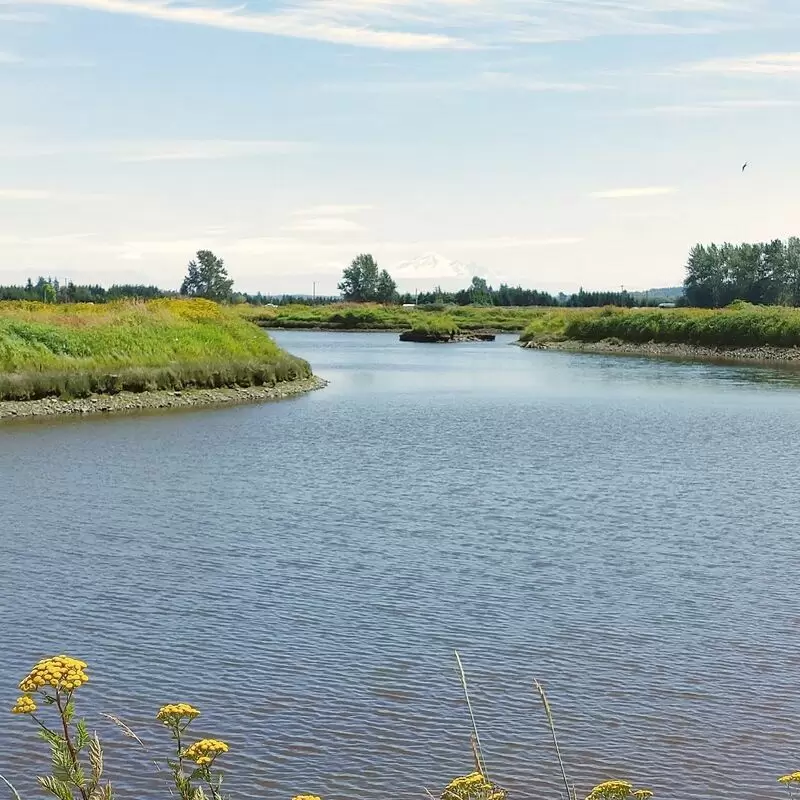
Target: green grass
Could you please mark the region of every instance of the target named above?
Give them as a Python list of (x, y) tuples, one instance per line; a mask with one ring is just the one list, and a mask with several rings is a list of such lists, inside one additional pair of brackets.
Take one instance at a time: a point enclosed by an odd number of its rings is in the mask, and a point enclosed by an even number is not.
[(342, 303), (325, 306), (290, 305), (273, 308), (245, 305), (237, 307), (237, 311), (246, 318), (269, 328), (285, 328), (347, 330), (407, 330), (421, 324), (430, 315), (440, 315), (444, 310), (461, 331), (493, 331), (520, 332), (533, 320), (544, 311), (540, 308), (509, 308), (505, 307), (437, 306), (406, 309), (399, 306), (385, 306), (377, 304), (352, 304)]
[(26, 302), (0, 302), (0, 400), (30, 400), (49, 396), (84, 397), (94, 393), (262, 385), (311, 376), (310, 365), (280, 349), (265, 333), (233, 311), (204, 300), (161, 299), (144, 303), (123, 301), (109, 304), (49, 305)]
[(591, 342), (613, 339), (633, 343), (647, 343), (651, 342), (727, 348), (768, 346), (783, 347), (800, 346), (800, 309), (770, 306), (766, 307), (738, 303), (731, 307), (717, 310), (695, 309), (627, 309), (613, 308), (546, 311), (527, 326), (520, 339), (525, 341), (569, 340)]

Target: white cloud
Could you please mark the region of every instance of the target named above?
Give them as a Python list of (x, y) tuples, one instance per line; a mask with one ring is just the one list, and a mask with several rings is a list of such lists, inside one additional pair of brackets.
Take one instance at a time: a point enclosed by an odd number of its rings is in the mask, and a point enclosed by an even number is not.
[(688, 64), (678, 68), (678, 72), (686, 74), (706, 73), (727, 76), (740, 76), (744, 75), (759, 76), (793, 75), (800, 73), (800, 52), (785, 52), (783, 53), (772, 53), (741, 57), (723, 58), (712, 59)]
[(293, 211), (291, 215), (298, 216), (336, 216), (348, 214), (353, 214), (368, 211), (373, 209), (373, 205), (361, 204), (331, 204), (327, 205), (319, 205)]
[(0, 54), (0, 65), (13, 65), (22, 64), (24, 60), (22, 57), (16, 54), (5, 51), (1, 51)]
[(651, 186), (649, 187), (632, 187), (620, 188), (591, 192), (590, 196), (594, 198), (603, 199), (620, 199), (649, 197), (673, 194), (678, 191), (676, 187), (664, 186)]
[(255, 13), (243, 6), (194, 5), (174, 0), (22, 0), (29, 5), (67, 6), (109, 13), (139, 16), (163, 21), (247, 32), (317, 40), (340, 44), (400, 50), (461, 49), (486, 46), (578, 40), (596, 36), (613, 36), (706, 33), (774, 25), (786, 8), (782, 0), (588, 0), (282, 0), (269, 12)]
[(334, 217), (307, 217), (299, 220), (283, 228), (283, 230), (301, 232), (326, 233), (333, 233), (356, 232), (364, 230), (364, 227), (353, 221), (342, 218)]
[(46, 190), (26, 189), (4, 188), (0, 188), (0, 200), (18, 200), (22, 201), (29, 200), (45, 200), (53, 197), (53, 193)]
[(561, 246), (578, 244), (584, 240), (580, 237), (525, 238), (527, 237), (505, 236), (469, 239), (452, 240), (438, 243), (445, 249), (454, 249), (458, 248), (464, 250), (538, 247)]

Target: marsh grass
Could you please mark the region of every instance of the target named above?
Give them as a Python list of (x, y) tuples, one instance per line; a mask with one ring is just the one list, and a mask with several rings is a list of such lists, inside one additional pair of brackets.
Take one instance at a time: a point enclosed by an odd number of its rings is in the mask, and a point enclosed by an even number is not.
[(715, 310), (699, 309), (629, 309), (611, 308), (549, 311), (529, 323), (520, 338), (525, 341), (569, 340), (591, 342), (611, 340), (640, 344), (651, 342), (722, 348), (747, 347), (800, 347), (800, 309), (772, 306), (755, 306), (745, 303), (737, 303), (728, 308)]
[(284, 352), (262, 331), (235, 312), (205, 300), (162, 299), (144, 303), (123, 301), (101, 305), (83, 304), (64, 306), (24, 302), (0, 302), (0, 400), (32, 400), (52, 396), (75, 398), (94, 394), (269, 385), (312, 375), (309, 364)]

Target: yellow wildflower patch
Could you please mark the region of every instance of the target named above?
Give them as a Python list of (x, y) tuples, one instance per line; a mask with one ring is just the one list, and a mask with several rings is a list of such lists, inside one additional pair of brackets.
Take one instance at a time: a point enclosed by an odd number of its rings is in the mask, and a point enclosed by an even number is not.
[(779, 783), (785, 784), (789, 784), (800, 783), (800, 771), (785, 775), (777, 779)]

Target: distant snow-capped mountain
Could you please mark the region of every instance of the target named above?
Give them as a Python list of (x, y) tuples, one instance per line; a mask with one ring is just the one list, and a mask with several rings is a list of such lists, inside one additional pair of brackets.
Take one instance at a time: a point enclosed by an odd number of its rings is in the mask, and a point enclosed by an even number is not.
[(449, 259), (437, 253), (430, 252), (422, 255), (414, 259), (402, 262), (388, 270), (395, 280), (404, 285), (415, 284), (412, 288), (428, 289), (440, 284), (444, 288), (453, 284), (458, 288), (462, 288), (466, 286), (476, 272), (476, 267), (472, 264), (466, 265), (461, 262)]

